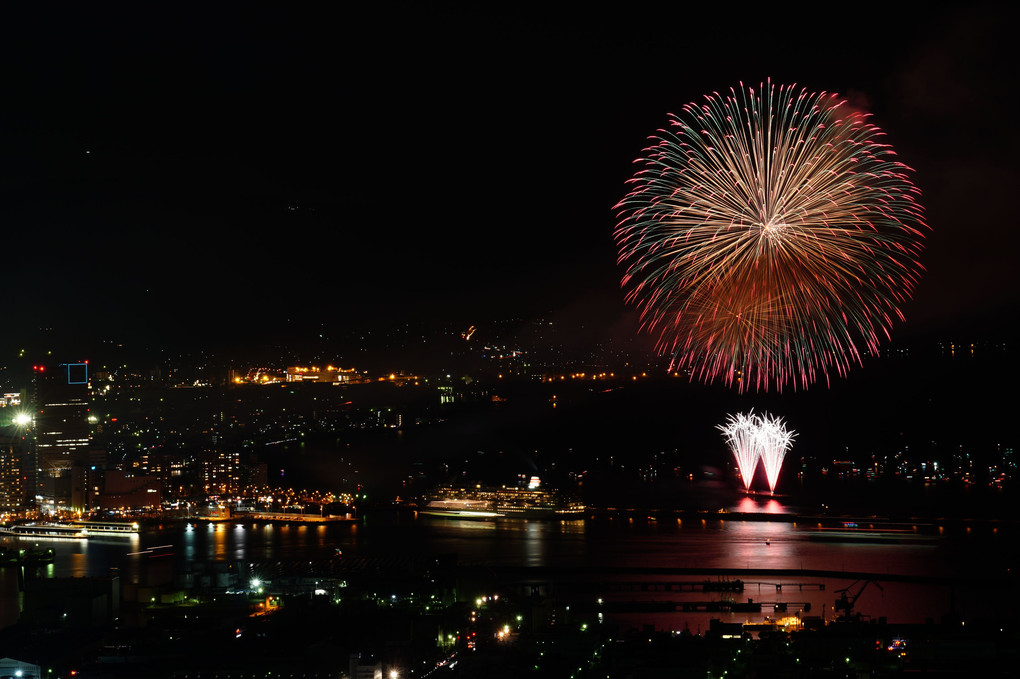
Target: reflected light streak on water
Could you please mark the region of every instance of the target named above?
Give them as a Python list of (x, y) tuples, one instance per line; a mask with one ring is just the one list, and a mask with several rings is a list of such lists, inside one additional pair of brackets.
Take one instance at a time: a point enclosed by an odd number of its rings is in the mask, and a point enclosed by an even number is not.
[(243, 524), (236, 524), (233, 531), (231, 533), (230, 538), (233, 542), (232, 559), (236, 561), (245, 559), (246, 554), (246, 546), (247, 542), (246, 537), (248, 532)]
[[(842, 570), (892, 574), (989, 577), (1012, 564), (1006, 556), (1014, 537), (1010, 532), (975, 527), (971, 532), (957, 531), (922, 543), (817, 542), (811, 539), (815, 526), (798, 525), (788, 520), (745, 520), (738, 516), (668, 519), (603, 517), (585, 521), (472, 521), (384, 514), (371, 516), (365, 522), (296, 527), (250, 524), (176, 526), (161, 532), (147, 532), (133, 541), (91, 540), (86, 543), (53, 543), (57, 562), (40, 571), (40, 577), (103, 576), (116, 566), (123, 582), (138, 582), (140, 570), (158, 565), (143, 550), (172, 543), (174, 556), (160, 561), (158, 567), (179, 572), (195, 562), (327, 558), (341, 550), (344, 558), (363, 556), (435, 556), (456, 554), (460, 562), (513, 566), (543, 566), (592, 568), (746, 568)], [(929, 586), (889, 583), (884, 591), (868, 591), (859, 599), (863, 611), (895, 621), (909, 614), (909, 622), (943, 614), (950, 596)], [(852, 581), (833, 578), (825, 592), (791, 591), (786, 588), (805, 581), (805, 576), (747, 576), (758, 583), (741, 596), (792, 602), (812, 601), (818, 615), (823, 604), (832, 607), (834, 591)], [(0, 625), (11, 625), (21, 604), (12, 568), (0, 570)], [(736, 507), (756, 506), (759, 513), (774, 513), (783, 506), (776, 500), (743, 499)], [(957, 607), (974, 606), (962, 588), (957, 590)]]
[(214, 560), (221, 561), (226, 559), (227, 553), (227, 533), (226, 526), (218, 523), (214, 525), (210, 523), (210, 528), (213, 535), (214, 543)]
[(795, 558), (796, 538), (793, 534), (792, 524), (787, 522), (739, 521), (730, 521), (725, 524), (724, 530), (732, 535), (731, 545), (732, 555), (738, 566), (742, 563), (748, 568), (779, 568), (792, 569), (800, 567)]
[(544, 531), (549, 524), (548, 523), (540, 524), (536, 522), (528, 522), (526, 525), (524, 544), (524, 563), (528, 566), (540, 566), (544, 564), (545, 560), (545, 547)]
[(779, 501), (774, 498), (770, 498), (764, 501), (758, 500), (749, 496), (744, 496), (731, 511), (743, 513), (756, 514), (790, 514), (789, 509), (785, 508)]

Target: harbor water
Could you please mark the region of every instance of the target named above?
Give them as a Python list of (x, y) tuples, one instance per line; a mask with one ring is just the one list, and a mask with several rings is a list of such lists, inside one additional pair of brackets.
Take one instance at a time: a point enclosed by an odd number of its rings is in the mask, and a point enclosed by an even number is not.
[[(246, 521), (177, 523), (146, 530), (133, 537), (46, 542), (56, 553), (54, 563), (37, 567), (35, 577), (97, 577), (116, 573), (124, 584), (137, 583), (142, 570), (153, 567), (153, 556), (161, 557), (159, 567), (178, 572), (206, 563), (336, 558), (339, 549), (344, 558), (400, 559), (455, 555), (458, 563), (501, 569), (546, 569), (592, 580), (590, 586), (569, 594), (572, 600), (600, 599), (605, 603), (607, 620), (625, 628), (699, 631), (714, 617), (729, 622), (753, 622), (784, 614), (832, 618), (834, 602), (842, 588), (855, 600), (854, 611), (891, 622), (990, 618), (1015, 608), (1019, 594), (1009, 585), (1016, 571), (1011, 544), (1016, 542), (1015, 530), (991, 523), (907, 526), (902, 539), (889, 539), (880, 531), (838, 532), (821, 540), (817, 524), (791, 520), (778, 503), (745, 499), (734, 513), (685, 516), (633, 514), (598, 515), (575, 521), (498, 520), (484, 521), (428, 517), (408, 512), (374, 512), (357, 521), (315, 524), (282, 524)], [(22, 604), (17, 568), (0, 568), (0, 627), (17, 622)], [(655, 582), (696, 583), (741, 579), (741, 591), (721, 592), (662, 587)], [(696, 610), (694, 603), (717, 602), (727, 598), (736, 603), (762, 602), (762, 611)], [(30, 546), (35, 543), (23, 538), (4, 538), (4, 546)], [(674, 602), (676, 610), (654, 610), (653, 602)], [(872, 574), (872, 587), (858, 581), (861, 573)], [(781, 513), (769, 521), (768, 511)]]

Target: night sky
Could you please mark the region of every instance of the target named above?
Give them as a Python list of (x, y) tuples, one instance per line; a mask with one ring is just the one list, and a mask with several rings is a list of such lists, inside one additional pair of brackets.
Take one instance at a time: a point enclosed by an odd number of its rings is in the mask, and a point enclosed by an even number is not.
[(0, 17), (0, 249), (7, 289), (1, 345), (6, 353), (48, 328), (82, 337), (147, 341), (259, 340), (384, 320), (448, 318), (474, 322), (514, 315), (591, 316), (592, 325), (615, 326), (624, 312), (612, 236), (615, 204), (647, 136), (666, 123), (666, 115), (714, 90), (771, 80), (840, 93), (868, 111), (915, 174), (932, 228), (923, 262), (927, 271), (896, 337), (1009, 329), (1017, 309), (1018, 66), (1017, 39), (1005, 5), (892, 8), (896, 4), (773, 6), (749, 13), (730, 5), (685, 12), (640, 7), (563, 10), (512, 5), (382, 2), (351, 9), (208, 3), (53, 4), (36, 11), (5, 9)]

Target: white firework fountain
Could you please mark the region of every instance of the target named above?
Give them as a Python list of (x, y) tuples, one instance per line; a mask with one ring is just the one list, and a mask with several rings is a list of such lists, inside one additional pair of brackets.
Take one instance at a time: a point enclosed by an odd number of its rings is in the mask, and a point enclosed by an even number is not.
[(782, 419), (768, 414), (756, 415), (752, 411), (747, 414), (729, 415), (725, 424), (718, 426), (735, 457), (740, 475), (745, 487), (745, 492), (750, 492), (750, 488), (759, 460), (763, 462), (770, 492), (774, 493), (783, 460), (791, 445), (796, 433), (787, 429)]
[(757, 426), (756, 418), (752, 411), (746, 415), (741, 413), (729, 416), (725, 424), (717, 427), (722, 431), (729, 446), (735, 457), (740, 474), (745, 487), (745, 492), (749, 492), (754, 473), (757, 466), (760, 454), (756, 440)]
[(766, 413), (758, 418), (758, 429), (756, 438), (761, 459), (764, 465), (766, 476), (770, 489), (770, 493), (774, 493), (775, 488), (784, 457), (790, 448), (796, 433), (786, 429), (785, 424), (781, 418), (771, 416)]

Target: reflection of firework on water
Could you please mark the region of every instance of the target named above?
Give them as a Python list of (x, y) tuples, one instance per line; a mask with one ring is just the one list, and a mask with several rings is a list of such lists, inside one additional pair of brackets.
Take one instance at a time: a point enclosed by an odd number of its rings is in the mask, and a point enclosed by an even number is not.
[(717, 426), (725, 435), (726, 441), (734, 455), (742, 479), (745, 486), (745, 490), (749, 490), (760, 455), (756, 440), (757, 428), (757, 420), (752, 412), (747, 415), (742, 414), (730, 415), (725, 424)]
[(749, 491), (759, 459), (763, 462), (770, 492), (774, 492), (783, 460), (792, 443), (795, 432), (787, 430), (782, 419), (768, 414), (756, 415), (752, 411), (747, 414), (730, 415), (725, 424), (718, 426), (735, 457), (741, 478), (745, 486), (745, 491)]
[(766, 413), (758, 418), (757, 445), (765, 470), (770, 492), (774, 492), (781, 466), (786, 453), (791, 447), (795, 432), (787, 430), (782, 419)]
[(670, 127), (653, 136), (630, 183), (632, 189), (617, 206), (619, 221), (615, 234), (628, 302), (640, 308), (642, 328), (653, 336), (660, 353), (673, 355), (673, 367), (687, 368), (705, 383), (719, 380), (743, 390), (806, 386), (835, 372), (841, 375), (861, 360), (860, 349), (874, 352), (900, 314), (898, 306), (911, 297), (921, 268), (917, 260), (923, 248), (924, 215), (908, 167), (899, 162), (868, 115), (846, 109), (836, 94), (816, 94), (770, 83), (761, 88), (733, 89), (725, 97), (716, 93), (670, 117)]

